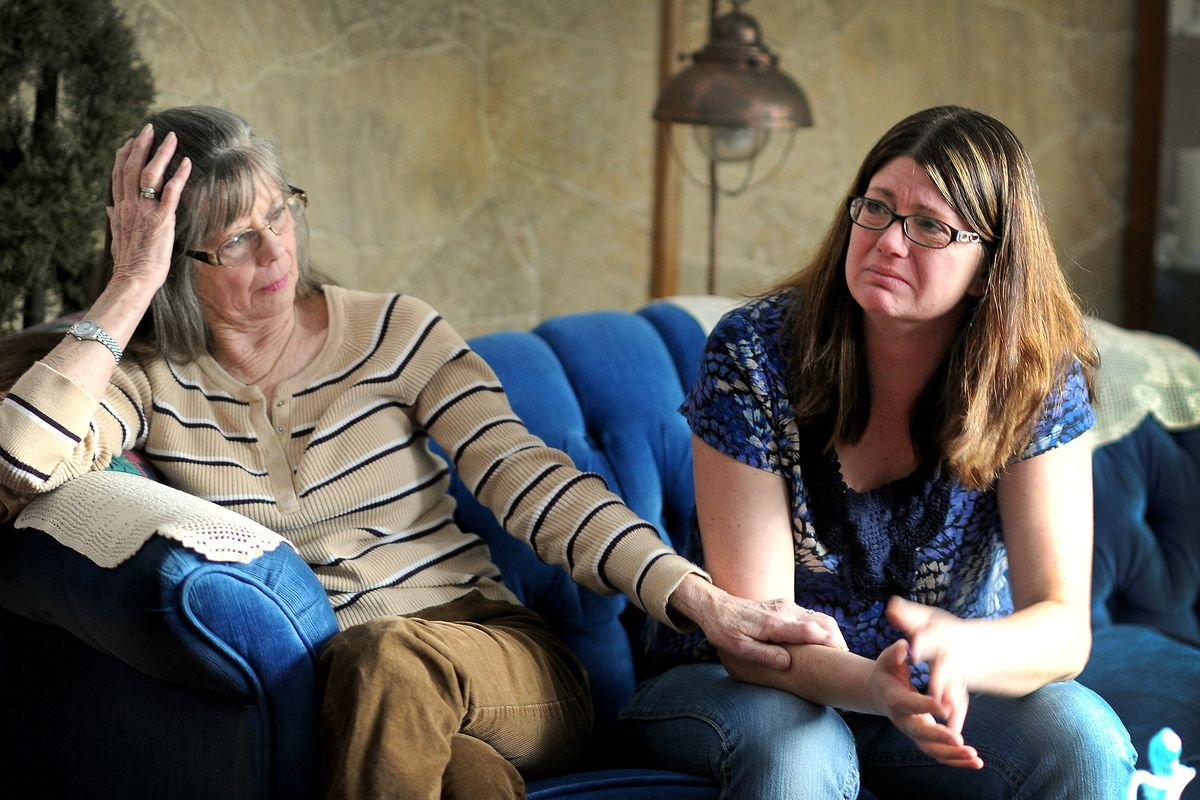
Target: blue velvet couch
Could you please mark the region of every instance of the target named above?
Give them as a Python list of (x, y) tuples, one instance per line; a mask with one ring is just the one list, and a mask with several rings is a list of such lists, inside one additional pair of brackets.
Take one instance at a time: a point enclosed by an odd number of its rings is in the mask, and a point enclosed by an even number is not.
[[(297, 554), (283, 546), (246, 564), (213, 563), (167, 539), (153, 537), (130, 561), (104, 570), (39, 531), (0, 528), (0, 685), (6, 697), (0, 720), (0, 773), (8, 796), (127, 798), (312, 798), (318, 796), (316, 651), (337, 627), (322, 591)], [(1095, 648), (1083, 681), (1108, 699), (1128, 725), (1140, 752), (1156, 730), (1170, 724), (1183, 738), (1186, 763), (1200, 763), (1200, 426), (1165, 425), (1149, 414), (1096, 451)], [(674, 539), (684, 530), (692, 495), (688, 429), (675, 410), (697, 369), (709, 318), (684, 301), (652, 304), (636, 313), (599, 312), (551, 318), (532, 331), (482, 335), (471, 343), (497, 371), (516, 410), (547, 443), (566, 450), (583, 468), (601, 473), (638, 513)], [(456, 485), (461, 523), (485, 536), (509, 586), (565, 640), (589, 668), (597, 713), (592, 756), (575, 773), (531, 782), (529, 798), (717, 798), (716, 787), (699, 779), (637, 765), (636, 753), (624, 752), (616, 716), (637, 680), (636, 634), (641, 620), (622, 597), (602, 597), (574, 586), (561, 570), (538, 563), (524, 545), (499, 531), (493, 517)], [(1200, 798), (1195, 785), (1185, 797)]]

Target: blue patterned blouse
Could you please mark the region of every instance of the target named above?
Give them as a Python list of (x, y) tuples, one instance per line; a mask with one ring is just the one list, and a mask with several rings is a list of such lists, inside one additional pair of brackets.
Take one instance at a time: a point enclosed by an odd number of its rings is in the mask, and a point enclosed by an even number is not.
[[(845, 486), (835, 456), (822, 452), (829, 431), (799, 430), (785, 388), (784, 356), (780, 341), (787, 299), (776, 295), (729, 312), (711, 333), (696, 383), (681, 409), (695, 434), (706, 443), (748, 465), (780, 475), (788, 481), (792, 520), (796, 602), (835, 617), (851, 651), (871, 659), (902, 635), (888, 623), (883, 610), (891, 594), (942, 608), (962, 618), (998, 617), (1013, 611), (996, 490), (971, 491), (937, 472), (935, 464), (919, 467), (913, 474), (862, 494)], [(1047, 398), (1033, 436), (1021, 458), (1028, 458), (1069, 442), (1095, 424), (1082, 368), (1075, 362), (1063, 390)], [(711, 658), (713, 653), (701, 636), (681, 636), (662, 626), (651, 626), (646, 642), (649, 655), (661, 668), (673, 662)], [(704, 563), (694, 518), (685, 555)], [(923, 689), (923, 670), (915, 670), (914, 681)]]

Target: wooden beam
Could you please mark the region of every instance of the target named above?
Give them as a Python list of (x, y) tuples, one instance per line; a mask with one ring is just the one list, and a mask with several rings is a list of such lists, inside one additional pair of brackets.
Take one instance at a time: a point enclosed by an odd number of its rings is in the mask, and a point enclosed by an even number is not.
[[(659, 298), (676, 294), (678, 289), (678, 271), (681, 185), (679, 164), (674, 156), (672, 144), (672, 124), (657, 121), (654, 163), (654, 196), (651, 238), (651, 264), (650, 297)], [(660, 0), (659, 34), (658, 91), (678, 68), (679, 37), (683, 21), (683, 0)]]
[(1129, 218), (1125, 250), (1124, 283), (1126, 296), (1124, 322), (1127, 327), (1151, 330), (1155, 321), (1154, 295), (1156, 272), (1154, 249), (1159, 213), (1159, 180), (1166, 51), (1166, 3), (1160, 0), (1139, 3), (1135, 84), (1133, 103), (1133, 123), (1130, 162)]

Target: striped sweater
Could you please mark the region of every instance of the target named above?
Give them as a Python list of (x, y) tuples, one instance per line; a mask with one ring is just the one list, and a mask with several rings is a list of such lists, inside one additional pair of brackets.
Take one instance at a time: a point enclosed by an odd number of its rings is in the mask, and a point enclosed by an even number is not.
[(430, 449), (431, 438), (448, 455), (463, 481), (512, 534), (528, 542), (542, 561), (563, 565), (575, 580), (599, 592), (621, 591), (658, 620), (667, 622), (666, 597), (694, 567), (663, 544), (652, 526), (636, 517), (595, 474), (578, 472), (564, 453), (547, 447), (514, 415), (493, 371), (431, 307), (414, 298), (325, 287), (330, 326), (322, 352), (300, 374), (280, 384), (269, 407), (258, 389), (235, 380), (208, 355), (191, 364), (123, 361), (99, 404), (58, 372), (38, 361), (16, 384), (0, 406), (0, 482), (19, 493), (45, 492), (86, 471), (105, 468), (114, 454), (133, 447), (142, 451), (171, 485), (243, 514), (291, 539), (322, 583), (342, 628), (384, 615), (411, 614), (477, 589), (489, 597), (514, 602), (480, 537), (455, 527), (448, 464)]

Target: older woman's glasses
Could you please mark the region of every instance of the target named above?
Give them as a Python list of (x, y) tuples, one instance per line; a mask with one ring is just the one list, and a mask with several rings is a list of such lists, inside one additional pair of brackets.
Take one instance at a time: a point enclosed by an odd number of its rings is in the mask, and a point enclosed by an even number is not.
[(302, 219), (308, 202), (306, 193), (297, 187), (289, 186), (291, 194), (278, 205), (267, 212), (265, 225), (259, 228), (249, 228), (232, 237), (213, 251), (184, 251), (187, 255), (211, 265), (233, 268), (241, 265), (254, 256), (261, 242), (262, 231), (268, 230), (277, 236), (281, 236), (291, 230), (295, 222)]
[(905, 237), (924, 248), (942, 249), (955, 242), (968, 243), (982, 243), (981, 235), (973, 232), (958, 230), (937, 219), (921, 215), (900, 215), (880, 201), (864, 196), (851, 196), (848, 209), (851, 222), (870, 230), (883, 231), (893, 223), (900, 220)]

